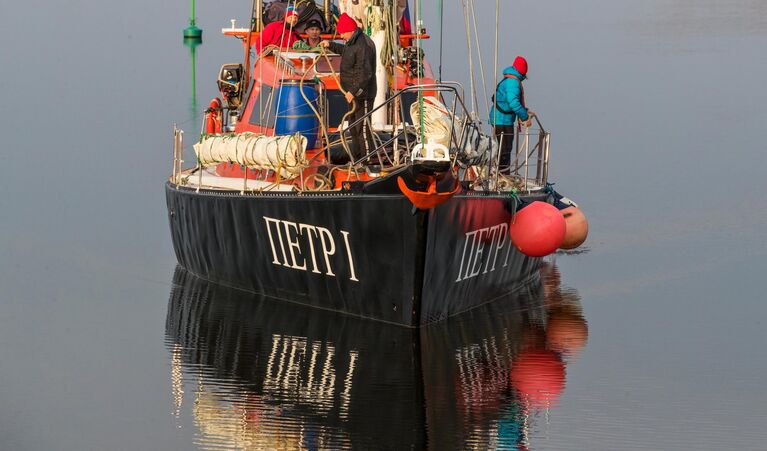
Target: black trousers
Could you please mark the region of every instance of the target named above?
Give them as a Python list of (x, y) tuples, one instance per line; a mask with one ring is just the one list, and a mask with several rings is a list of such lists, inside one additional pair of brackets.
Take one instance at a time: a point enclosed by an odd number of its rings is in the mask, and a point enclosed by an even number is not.
[(515, 125), (496, 125), (494, 128), (494, 133), (499, 143), (500, 151), (500, 167), (505, 168), (510, 166), (513, 149), (514, 131)]
[[(369, 120), (363, 121), (355, 125), (349, 129), (348, 134), (351, 142), (349, 148), (356, 161), (375, 149), (370, 130), (369, 125)], [(362, 119), (372, 108), (375, 99), (366, 99), (359, 98), (355, 99), (357, 107), (355, 111), (350, 116), (348, 120), (350, 124)]]

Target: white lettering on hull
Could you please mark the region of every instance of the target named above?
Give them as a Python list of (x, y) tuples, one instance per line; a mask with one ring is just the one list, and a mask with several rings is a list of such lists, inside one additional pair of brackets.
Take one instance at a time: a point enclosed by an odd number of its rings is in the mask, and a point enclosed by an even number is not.
[[(331, 257), (335, 256), (337, 250), (336, 239), (331, 231), (324, 227), (281, 220), (263, 216), (274, 264), (297, 270), (319, 274), (323, 274), (330, 277), (336, 277)], [(349, 280), (359, 282), (352, 254), (349, 232), (340, 229), (341, 241), (345, 251), (349, 269)]]
[[(301, 403), (313, 406), (322, 413), (327, 413), (335, 407), (339, 407), (339, 416), (344, 420), (348, 419), (349, 407), (353, 385), (353, 378), (358, 358), (358, 352), (353, 350), (344, 355), (337, 355), (333, 343), (310, 340), (305, 337), (273, 334), (271, 351), (267, 359), (267, 367), (263, 387), (264, 393), (276, 398), (288, 394)], [(336, 386), (337, 373), (342, 370), (344, 361), (349, 363), (345, 374), (340, 374), (344, 379), (341, 388)], [(337, 392), (338, 387), (342, 392)]]
[(508, 232), (508, 224), (501, 223), (494, 226), (475, 230), (466, 233), (456, 282), (461, 282), (479, 275), (495, 271), (498, 260), (498, 253), (506, 247), (506, 256), (502, 267), (507, 266), (511, 247)]

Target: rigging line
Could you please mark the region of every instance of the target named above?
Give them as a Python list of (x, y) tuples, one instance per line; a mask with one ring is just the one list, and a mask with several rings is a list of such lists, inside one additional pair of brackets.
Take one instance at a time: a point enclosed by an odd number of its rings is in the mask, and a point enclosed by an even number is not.
[[(290, 69), (287, 62), (281, 63), (281, 57), (279, 58), (275, 55), (273, 49), (272, 54), (274, 57), (276, 65), (276, 69), (273, 80), (273, 87), (278, 88), (277, 83), (277, 78), (279, 75), (283, 65), (286, 69)], [(284, 41), (286, 31), (292, 34), (294, 31), (294, 26), (292, 23), (287, 30), (284, 26), (280, 38), (277, 48), (278, 52), (282, 52), (282, 45)], [(278, 89), (278, 93), (276, 101), (275, 116), (275, 128), (276, 126), (276, 119), (279, 112), (279, 108), (281, 104), (282, 90)], [(304, 3), (308, 3), (308, 0), (294, 0), (293, 3), (292, 9), (297, 13), (298, 6)], [(271, 109), (267, 117), (267, 126), (269, 121), (271, 118)], [(287, 7), (289, 10), (291, 7), (291, 3), (289, 0)], [(276, 130), (273, 131), (276, 135)]]
[[(343, 147), (350, 159), (349, 162), (351, 168), (351, 162), (354, 162), (354, 158), (347, 144), (345, 136), (347, 129), (341, 130), (341, 127), (356, 110), (357, 108), (357, 102), (354, 98), (350, 106), (352, 106), (342, 118), (338, 129), (340, 141)], [(327, 50), (324, 48), (320, 49), (321, 54), (327, 62), (333, 77), (337, 83), (340, 92), (345, 96), (347, 92), (341, 84), (339, 75), (335, 71), (331, 61), (327, 54)], [(326, 151), (330, 152), (330, 145)]]
[(464, 23), (465, 27), (468, 56), (469, 70), (471, 90), (471, 97), (472, 95), (471, 104), (474, 113), (478, 110), (477, 94), (475, 84), (474, 71), (472, 70), (473, 66), (473, 62), (471, 42), (471, 38), (469, 18), (468, 7), (467, 0), (462, 0), (464, 12)]
[(471, 7), (472, 18), (474, 27), (474, 34), (477, 51), (481, 77), (482, 77), (483, 94), (484, 102), (486, 109), (486, 116), (489, 116), (489, 110), (488, 93), (485, 73), (480, 41), (478, 33), (478, 28), (475, 10), (474, 0), (469, 0)]
[[(500, 0), (496, 0), (496, 7), (495, 30), (495, 38), (494, 61), (494, 82), (498, 79), (499, 73), (498, 61), (499, 43), (499, 27), (500, 5)], [(494, 92), (493, 99), (493, 117), (492, 124), (494, 125), (496, 121), (497, 115), (497, 97)]]
[[(263, 69), (264, 67), (263, 61), (261, 61), (261, 56), (259, 53), (258, 57), (257, 64), (259, 64), (259, 79), (258, 81), (259, 85), (258, 87), (259, 91), (258, 95), (259, 105), (259, 123), (263, 125), (263, 119), (264, 103), (263, 99), (262, 90), (264, 83)], [(260, 43), (259, 48), (263, 48), (263, 37), (262, 39), (263, 32), (260, 35)], [(253, 88), (255, 90), (255, 82)], [(251, 117), (253, 113), (251, 110)]]
[[(499, 33), (500, 0), (496, 0), (495, 34), (494, 65), (494, 77), (493, 82), (498, 79), (498, 69)], [(500, 156), (501, 150), (499, 141), (498, 152), (498, 156), (495, 161), (491, 163), (495, 171), (495, 180), (494, 189), (498, 191), (499, 174)], [(495, 127), (497, 116), (497, 96), (495, 92), (493, 95), (493, 116), (490, 124)], [(494, 129), (490, 131), (494, 136)]]
[(314, 59), (312, 64), (304, 73), (301, 78), (299, 85), (299, 91), (305, 101), (315, 114), (319, 121), (323, 136), (328, 148), (329, 146), (329, 141), (328, 132), (324, 121), (322, 116), (308, 98), (304, 92), (303, 87), (304, 82), (307, 76), (311, 70), (314, 70), (320, 58), (318, 57)]
[[(286, 31), (293, 35), (294, 24), (292, 22), (287, 30), (284, 26), (281, 35), (278, 47), (279, 52), (281, 52), (284, 41)], [(279, 114), (279, 110), (281, 103), (282, 93), (282, 89), (278, 88), (278, 92), (276, 101), (275, 116), (275, 128), (274, 133), (276, 136), (276, 119)], [(294, 0), (292, 10), (297, 14), (297, 8), (300, 3), (302, 3), (298, 0)], [(275, 56), (275, 59), (277, 63), (278, 70), (280, 66), (279, 62), (283, 58)], [(291, 2), (288, 2), (286, 13), (291, 7)], [(276, 82), (276, 78), (279, 74), (279, 70), (275, 72), (275, 84)], [(287, 69), (287, 61), (285, 61), (284, 65)]]
[[(281, 64), (280, 60), (275, 53), (273, 49), (271, 53), (274, 59), (275, 65), (275, 70), (272, 82), (272, 91), (270, 95), (269, 99), (267, 99), (267, 111), (262, 110), (262, 114), (266, 113), (266, 125), (268, 126), (269, 122), (271, 118), (271, 113), (274, 108), (274, 100), (273, 91), (278, 88), (277, 83), (277, 79), (279, 75), (281, 68)], [(285, 33), (285, 27), (283, 26), (279, 42), (280, 46), (282, 44), (284, 39)], [(263, 40), (262, 42), (261, 51), (261, 55), (265, 54), (264, 53)], [(291, 7), (290, 6), (290, 2), (288, 2), (287, 8)], [(279, 107), (279, 100), (277, 103), (277, 107)], [(263, 125), (263, 119), (262, 122)]]
[[(422, 0), (416, 0), (417, 9), (416, 12), (417, 16), (416, 23), (417, 28), (416, 33), (417, 45), (418, 49), (417, 56), (417, 66), (418, 86), (422, 85), (423, 71), (424, 71), (422, 58), (423, 52), (421, 33), (422, 9)], [(419, 88), (419, 97), (420, 133), (421, 143), (425, 145), (424, 138), (424, 123), (423, 119), (424, 115), (424, 93), (422, 88)]]
[(250, 61), (252, 41), (252, 33), (256, 20), (255, 16), (256, 10), (256, 0), (252, 1), (251, 16), (245, 48), (245, 71), (244, 84), (240, 96), (240, 100), (242, 103), (243, 98), (247, 93), (250, 82)]
[[(263, 65), (261, 53), (259, 53), (255, 64), (259, 64), (259, 81), (258, 79), (259, 87), (258, 99), (259, 105), (259, 124), (263, 124), (263, 117), (264, 105), (262, 91), (264, 78), (263, 77)], [(263, 27), (261, 24), (263, 18), (258, 18), (259, 30), (259, 43), (258, 48), (263, 50)], [(243, 109), (243, 115), (244, 113), (249, 99), (245, 99)], [(247, 50), (252, 52), (252, 47)], [(255, 89), (255, 83), (252, 89)], [(251, 110), (251, 117), (253, 113)], [(248, 93), (245, 94), (247, 97)], [(254, 104), (253, 108), (255, 108)]]
[(438, 0), (438, 5), (440, 20), (440, 33), (439, 56), (439, 66), (438, 70), (439, 74), (439, 81), (442, 82), (443, 55), (443, 49), (444, 27), (444, 0)]

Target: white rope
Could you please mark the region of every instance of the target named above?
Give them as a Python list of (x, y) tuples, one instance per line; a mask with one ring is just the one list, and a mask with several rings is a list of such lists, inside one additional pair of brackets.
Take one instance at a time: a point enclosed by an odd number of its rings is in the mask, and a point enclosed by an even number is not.
[(391, 0), (387, 0), (384, 5), (382, 29), (386, 32), (384, 44), (381, 54), (381, 62), (388, 70), (390, 77), (396, 54), (396, 50), (399, 44), (398, 23), (395, 17)]

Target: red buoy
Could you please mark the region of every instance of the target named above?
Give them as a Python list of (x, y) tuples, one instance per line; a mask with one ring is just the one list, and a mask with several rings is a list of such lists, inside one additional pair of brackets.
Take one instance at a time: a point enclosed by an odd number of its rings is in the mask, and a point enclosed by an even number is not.
[(511, 239), (516, 248), (525, 255), (532, 257), (541, 257), (551, 254), (559, 248), (564, 239), (566, 231), (566, 223), (564, 217), (557, 208), (545, 202), (535, 201), (518, 212), (512, 221), (509, 228)]
[(532, 407), (548, 407), (556, 404), (564, 389), (566, 373), (565, 366), (560, 357), (554, 351), (540, 349), (523, 351), (513, 360), (510, 375), (512, 386), (518, 391), (522, 398), (528, 401)]
[(221, 106), (222, 108), (221, 100), (217, 98), (213, 98), (209, 104), (209, 106), (205, 114), (205, 130), (206, 134), (220, 134), (222, 131), (222, 121)]
[(585, 216), (581, 210), (573, 206), (569, 206), (560, 211), (566, 222), (566, 231), (564, 239), (559, 248), (569, 250), (579, 247), (587, 239), (589, 225)]

